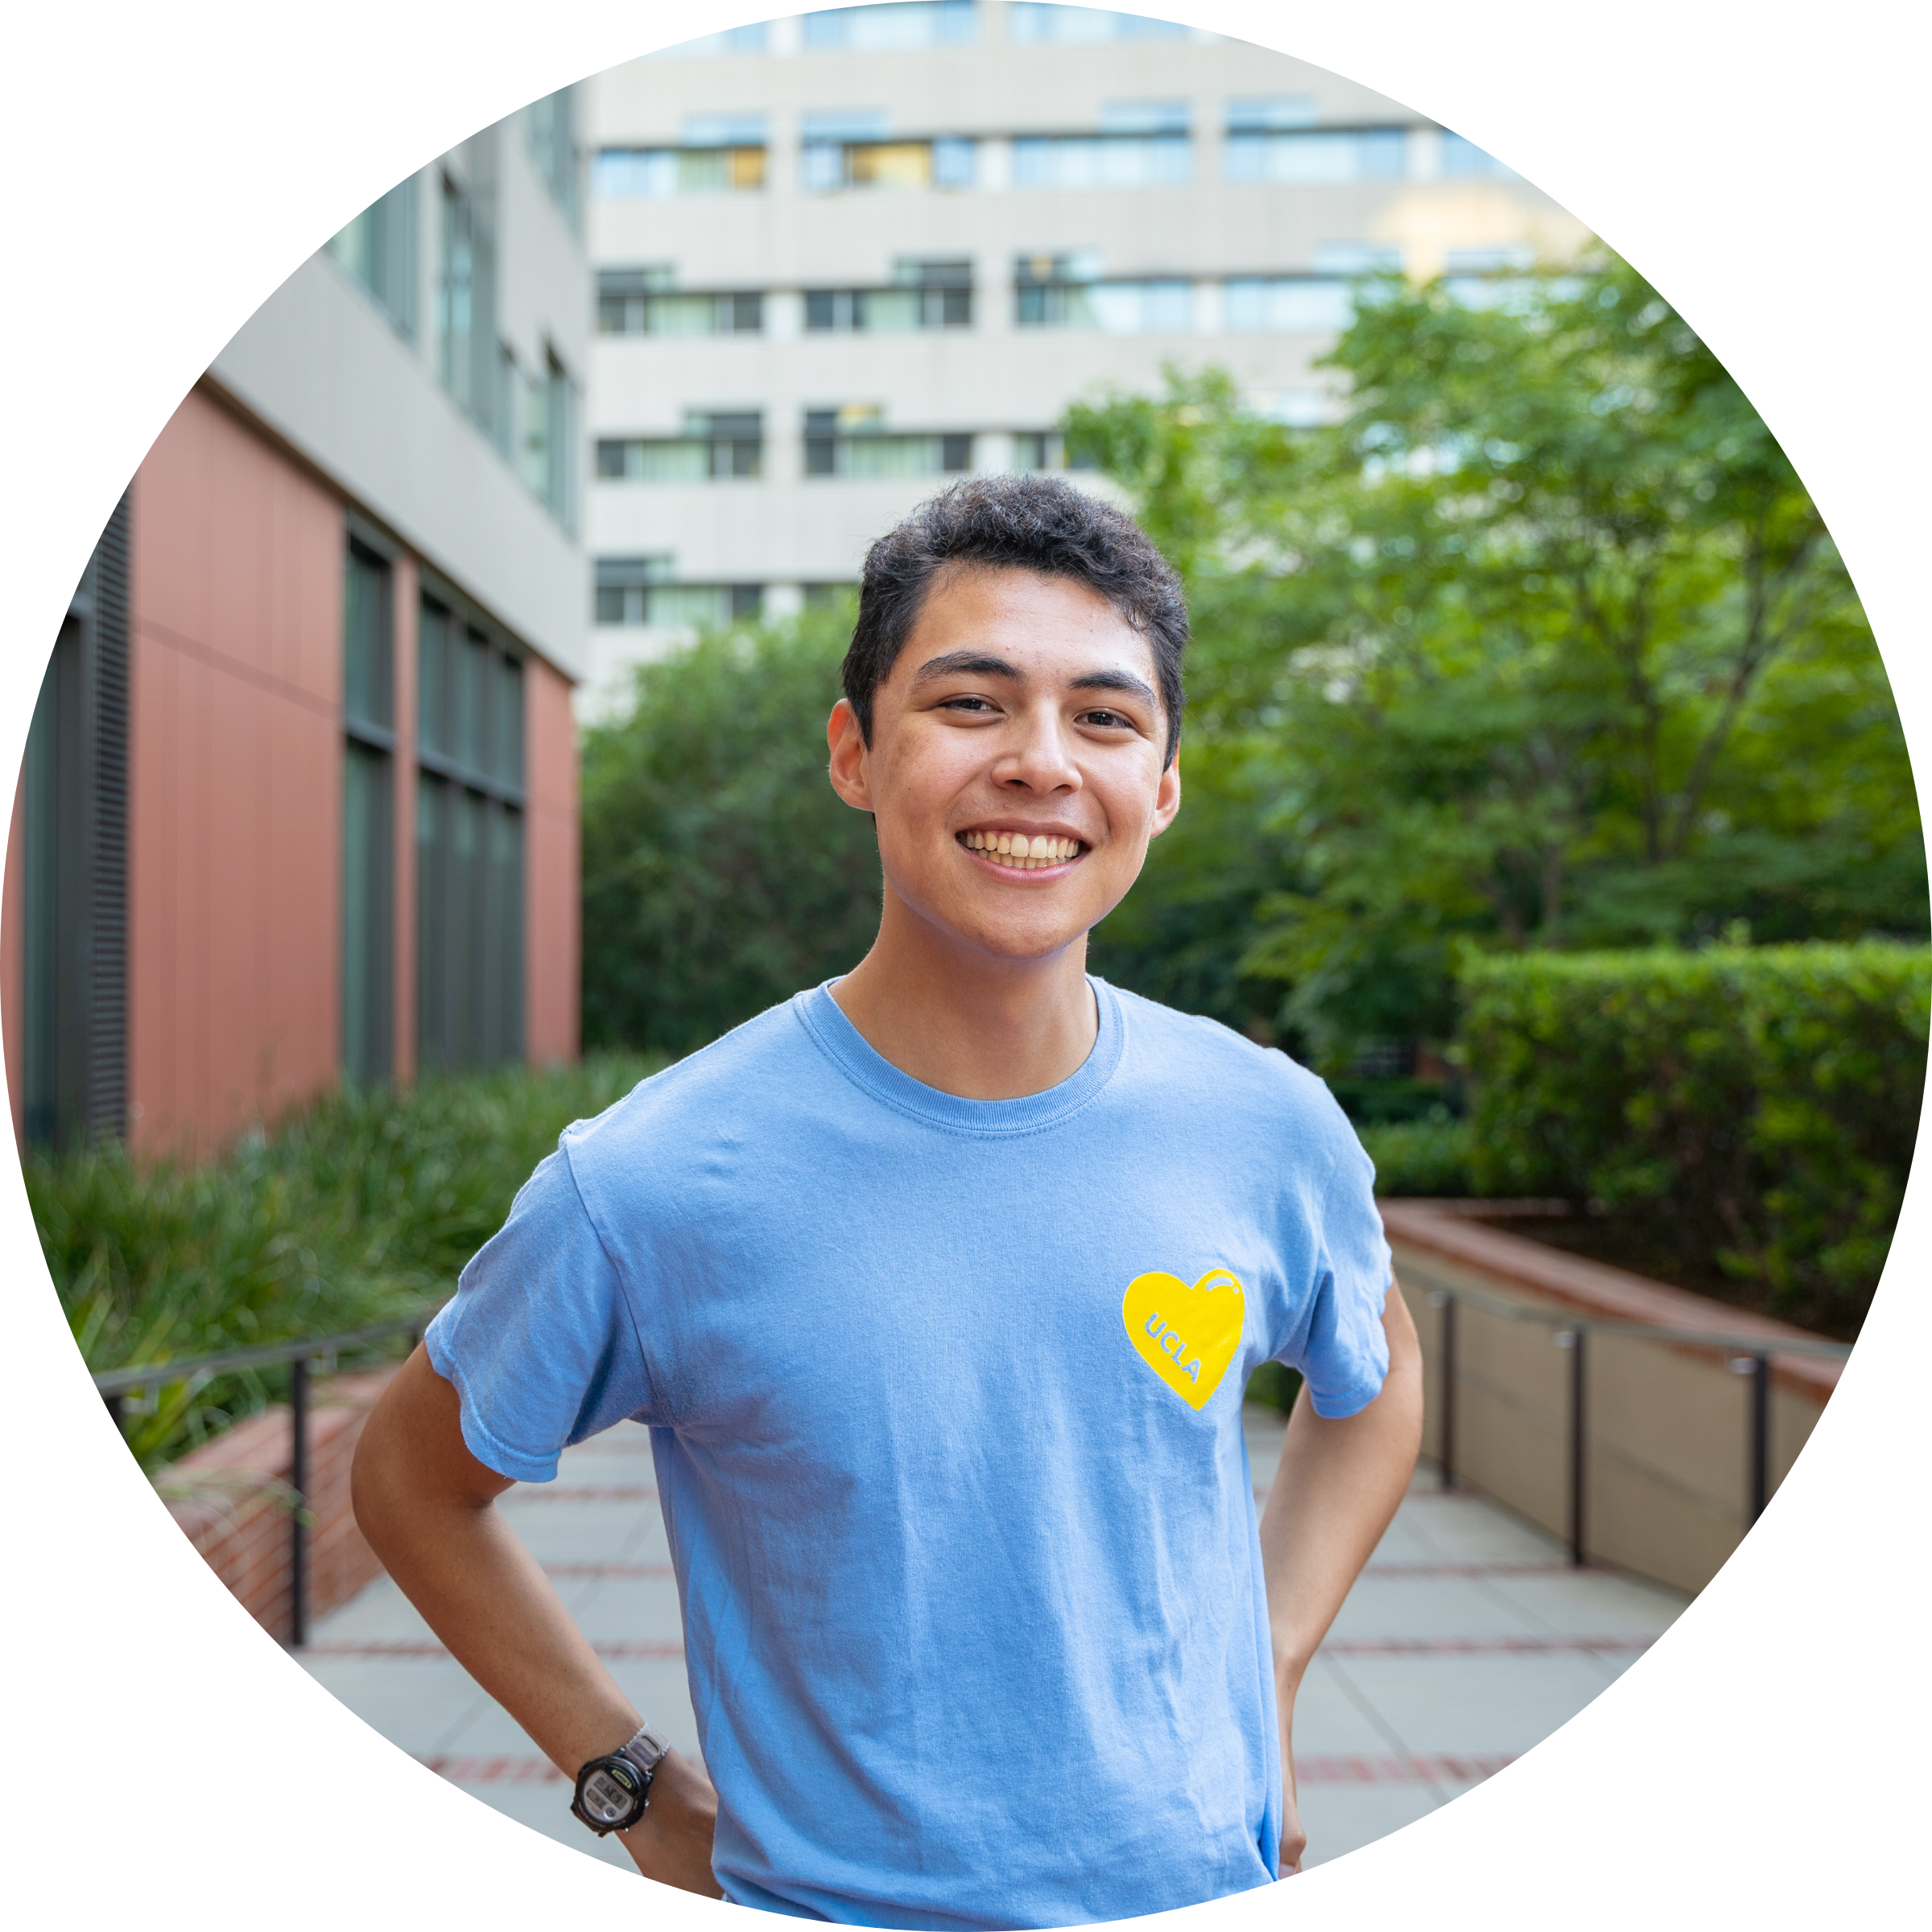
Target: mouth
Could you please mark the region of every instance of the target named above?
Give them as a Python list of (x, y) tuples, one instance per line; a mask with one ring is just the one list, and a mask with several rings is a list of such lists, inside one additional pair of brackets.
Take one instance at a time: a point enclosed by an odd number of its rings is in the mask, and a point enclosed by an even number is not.
[(982, 860), (1005, 872), (1036, 872), (1058, 869), (1077, 861), (1091, 848), (1077, 838), (1059, 834), (1031, 834), (1018, 830), (974, 829), (956, 835), (958, 842)]

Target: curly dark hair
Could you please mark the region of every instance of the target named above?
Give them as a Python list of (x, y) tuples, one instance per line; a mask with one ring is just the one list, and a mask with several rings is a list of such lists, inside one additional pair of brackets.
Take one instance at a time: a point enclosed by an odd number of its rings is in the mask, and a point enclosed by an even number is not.
[(1149, 640), (1167, 725), (1166, 763), (1178, 750), (1184, 703), (1181, 659), (1189, 637), (1185, 597), (1179, 576), (1137, 526), (1120, 510), (1058, 477), (1034, 474), (977, 477), (952, 485), (871, 545), (865, 562), (857, 624), (841, 671), (844, 691), (869, 744), (874, 694), (890, 674), (914, 625), (935, 575), (949, 566), (1024, 569), (1081, 582), (1108, 600), (1125, 621)]

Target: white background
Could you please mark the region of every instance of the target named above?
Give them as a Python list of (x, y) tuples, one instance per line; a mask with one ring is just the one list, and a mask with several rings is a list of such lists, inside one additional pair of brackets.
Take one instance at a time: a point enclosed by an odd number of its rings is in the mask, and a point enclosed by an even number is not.
[[(17, 11), (6, 25), (5, 349), (11, 428), (1, 486), (7, 647), (0, 666), (0, 770), (16, 770), (32, 699), (68, 597), (115, 499), (181, 396), (262, 298), (347, 218), (406, 173), (531, 97), (663, 43), (760, 16), (745, 1), (564, 0), (545, 9), (486, 0), (336, 0), (331, 6), (97, 2)], [(1847, 555), (1918, 749), (1929, 720), (1923, 615), (1927, 302), (1922, 14), (1863, 0), (1827, 7), (1647, 0), (1590, 10), (1550, 0), (1384, 0), (1346, 9), (1170, 1), (1149, 8), (1332, 67), (1458, 129), (1550, 192), (1659, 285), (1732, 369), (1798, 463)], [(1179, 1914), (1226, 1928), (1291, 1920), (1297, 1926), (1896, 1924), (1923, 1912), (1930, 1698), (1923, 1494), (1929, 1348), (1926, 1175), (1918, 1174), (1866, 1335), (1802, 1462), (1738, 1555), (1653, 1650), (1555, 1737), (1447, 1810), (1289, 1884)], [(111, 1432), (58, 1314), (12, 1163), (0, 1161), (0, 1240), (5, 1242), (11, 1573), (0, 1617), (5, 1717), (0, 1894), (23, 1923), (184, 1922), (246, 1914), (265, 1925), (557, 1925), (590, 1913), (692, 1926), (728, 1909), (636, 1883), (506, 1821), (412, 1763), (317, 1689), (237, 1608), (176, 1531)]]

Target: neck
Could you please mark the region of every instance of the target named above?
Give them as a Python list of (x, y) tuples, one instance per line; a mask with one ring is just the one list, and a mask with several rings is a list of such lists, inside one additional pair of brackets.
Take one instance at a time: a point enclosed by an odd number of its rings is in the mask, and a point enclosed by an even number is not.
[(1071, 1077), (1092, 1052), (1099, 1027), (1094, 999), (1085, 978), (1086, 935), (1043, 957), (1014, 960), (974, 949), (912, 913), (887, 886), (879, 937), (863, 961), (832, 989), (834, 1001), (868, 1043), (899, 1070), (923, 1084), (961, 1098), (1009, 1100), (1043, 1092)]

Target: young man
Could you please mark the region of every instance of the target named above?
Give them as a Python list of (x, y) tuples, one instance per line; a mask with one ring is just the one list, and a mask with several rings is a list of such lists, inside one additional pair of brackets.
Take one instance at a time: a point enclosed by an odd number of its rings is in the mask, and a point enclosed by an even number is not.
[[(577, 1785), (579, 1816), (615, 1826), (647, 1876), (783, 1913), (873, 1926), (1051, 1926), (1139, 1914), (1238, 1891), (1298, 1868), (1303, 1840), (1285, 1765), (1298, 1679), (1404, 1491), (1420, 1437), (1420, 1359), (1373, 1208), (1369, 1162), (1325, 1088), (1283, 1055), (1087, 977), (1084, 944), (1177, 811), (1185, 609), (1177, 579), (1129, 520), (1059, 481), (980, 479), (951, 489), (873, 547), (829, 740), (833, 787), (875, 821), (885, 885), (879, 939), (853, 971), (760, 1016), (564, 1134), (369, 1422), (356, 1462), (356, 1509), (372, 1545), (452, 1651)], [(662, 1751), (491, 1505), (512, 1482), (551, 1479), (559, 1450), (629, 1416), (650, 1423), (706, 1770)], [(1240, 1420), (1244, 1382), (1269, 1357), (1295, 1364), (1307, 1381), (1258, 1534)]]

